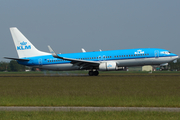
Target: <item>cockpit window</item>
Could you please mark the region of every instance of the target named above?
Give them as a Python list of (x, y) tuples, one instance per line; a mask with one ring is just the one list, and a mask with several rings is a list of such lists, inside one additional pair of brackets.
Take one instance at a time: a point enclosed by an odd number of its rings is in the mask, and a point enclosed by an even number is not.
[(161, 54), (170, 54), (172, 52), (166, 51), (162, 51)]

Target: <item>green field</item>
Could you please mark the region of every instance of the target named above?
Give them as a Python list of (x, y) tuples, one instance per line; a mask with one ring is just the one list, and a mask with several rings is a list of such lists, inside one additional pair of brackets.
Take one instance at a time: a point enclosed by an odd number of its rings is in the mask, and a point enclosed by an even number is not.
[(158, 72), (150, 74), (146, 72), (101, 72), (100, 76), (94, 77), (90, 77), (86, 75), (86, 72), (80, 73), (79, 72), (64, 74), (59, 76), (59, 73), (46, 73), (46, 74), (39, 72), (40, 73), (12, 73), (0, 74), (0, 106), (121, 106), (121, 107), (125, 106), (129, 107), (133, 106), (142, 107), (180, 107), (180, 72), (166, 72), (160, 73)]
[(149, 111), (143, 112), (127, 111), (117, 112), (51, 112), (42, 112), (16, 112), (0, 111), (0, 119), (3, 120), (25, 120), (179, 120), (180, 116), (180, 114), (177, 112), (153, 112)]

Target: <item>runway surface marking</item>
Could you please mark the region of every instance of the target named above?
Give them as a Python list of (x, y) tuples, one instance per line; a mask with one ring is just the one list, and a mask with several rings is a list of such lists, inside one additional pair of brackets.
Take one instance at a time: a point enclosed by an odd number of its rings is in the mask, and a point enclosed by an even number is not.
[(180, 112), (180, 108), (176, 108), (162, 107), (25, 107), (21, 106), (23, 107), (18, 106), (20, 107), (14, 106), (15, 107), (10, 106), (12, 107), (0, 107), (0, 111), (159, 111), (176, 112)]

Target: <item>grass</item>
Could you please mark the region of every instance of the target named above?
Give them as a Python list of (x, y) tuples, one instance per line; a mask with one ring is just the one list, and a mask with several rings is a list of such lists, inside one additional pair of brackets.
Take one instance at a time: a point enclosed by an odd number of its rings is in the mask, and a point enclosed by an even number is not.
[(124, 106), (153, 107), (180, 107), (180, 73), (157, 73), (153, 74), (143, 73), (125, 73), (121, 74), (117, 73), (104, 73), (98, 77), (80, 76), (46, 76), (30, 74), (24, 74), (20, 76), (12, 74), (8, 74), (8, 76), (0, 75), (0, 106)]
[(72, 120), (70, 119), (77, 120), (92, 120), (96, 119), (105, 120), (120, 120), (118, 119), (125, 120), (179, 120), (180, 116), (180, 114), (177, 112), (155, 112), (149, 111), (139, 112), (131, 111), (113, 112), (53, 112), (55, 111), (47, 112), (43, 111), (39, 112), (36, 111), (32, 112), (20, 112), (0, 111), (0, 116), (1, 120), (8, 120), (12, 119), (21, 120), (21, 119), (26, 120), (64, 120)]

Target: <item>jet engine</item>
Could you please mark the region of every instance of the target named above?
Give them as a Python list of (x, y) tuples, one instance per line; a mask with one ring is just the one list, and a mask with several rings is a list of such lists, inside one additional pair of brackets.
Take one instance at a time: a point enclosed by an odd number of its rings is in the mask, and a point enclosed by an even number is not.
[(104, 71), (110, 71), (117, 70), (118, 66), (117, 66), (116, 62), (102, 62), (101, 64), (100, 62), (99, 69), (99, 70)]

